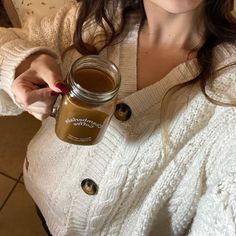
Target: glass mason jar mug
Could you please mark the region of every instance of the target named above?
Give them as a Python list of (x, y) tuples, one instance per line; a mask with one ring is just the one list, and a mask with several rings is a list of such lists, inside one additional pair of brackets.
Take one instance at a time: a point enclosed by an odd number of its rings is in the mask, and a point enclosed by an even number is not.
[(56, 123), (55, 130), (57, 137), (68, 143), (82, 145), (92, 145), (98, 143), (102, 138), (104, 133), (115, 110), (117, 94), (120, 86), (121, 79), (119, 69), (111, 62), (105, 59), (95, 55), (81, 57), (73, 63), (67, 77), (67, 85), (69, 89), (69, 92), (63, 96), (56, 114)]

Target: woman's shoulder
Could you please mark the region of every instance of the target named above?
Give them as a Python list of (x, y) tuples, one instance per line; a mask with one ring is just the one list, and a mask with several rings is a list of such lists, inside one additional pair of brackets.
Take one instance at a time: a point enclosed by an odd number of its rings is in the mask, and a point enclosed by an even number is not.
[(214, 66), (213, 71), (209, 79), (206, 87), (206, 91), (209, 96), (215, 100), (223, 103), (236, 104), (236, 43), (222, 43), (216, 47), (214, 52), (213, 65)]
[(42, 17), (35, 14), (36, 15), (30, 15), (28, 16), (26, 21), (24, 22), (26, 23), (33, 18), (34, 19), (41, 20), (45, 18), (53, 18), (60, 17), (60, 15), (65, 15), (69, 16), (74, 17), (75, 14), (71, 14), (74, 13), (78, 13), (81, 4), (80, 2), (72, 1), (71, 1), (66, 4), (62, 5), (59, 7), (57, 7), (56, 11), (55, 11), (51, 14), (44, 14)]
[(215, 67), (219, 67), (224, 64), (228, 64), (234, 62), (236, 62), (236, 42), (234, 43), (222, 43), (217, 46), (216, 47), (214, 51), (213, 58), (213, 62)]

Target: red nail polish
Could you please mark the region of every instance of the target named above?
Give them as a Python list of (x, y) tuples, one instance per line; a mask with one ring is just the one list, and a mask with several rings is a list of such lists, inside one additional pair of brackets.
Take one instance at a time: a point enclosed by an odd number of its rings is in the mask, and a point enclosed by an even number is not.
[(62, 93), (67, 93), (68, 91), (68, 89), (65, 84), (61, 82), (58, 82), (54, 85), (59, 89), (60, 89)]
[(51, 91), (50, 95), (53, 96), (57, 96), (61, 93), (54, 92), (56, 91)]

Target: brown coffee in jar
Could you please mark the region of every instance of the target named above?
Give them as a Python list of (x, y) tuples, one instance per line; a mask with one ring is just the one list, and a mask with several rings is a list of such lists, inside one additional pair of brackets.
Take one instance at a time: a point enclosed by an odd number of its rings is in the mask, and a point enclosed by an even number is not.
[(106, 73), (97, 69), (89, 68), (91, 69), (81, 69), (75, 72), (73, 76), (75, 81), (75, 83), (79, 84), (81, 87), (89, 91), (96, 93), (102, 93), (111, 91), (115, 88), (115, 84), (112, 78)]
[(114, 112), (116, 103), (116, 97), (120, 83), (120, 75), (116, 66), (110, 62), (97, 56), (87, 56), (75, 62), (67, 78), (68, 84), (70, 90), (68, 94), (64, 95), (58, 112), (56, 118), (57, 119), (55, 130), (58, 137), (62, 140), (72, 144), (89, 145), (98, 143), (101, 139)]

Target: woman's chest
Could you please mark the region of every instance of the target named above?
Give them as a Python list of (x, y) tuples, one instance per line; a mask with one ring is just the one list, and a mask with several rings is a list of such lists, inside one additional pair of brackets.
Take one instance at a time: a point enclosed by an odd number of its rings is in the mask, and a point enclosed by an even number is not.
[(183, 62), (183, 57), (180, 52), (178, 52), (174, 53), (166, 50), (150, 49), (146, 51), (142, 51), (142, 49), (139, 49), (139, 51), (137, 61), (137, 79), (138, 89), (142, 89), (155, 83), (159, 81), (165, 77), (171, 70)]
[[(187, 114), (185, 111), (197, 110), (196, 109), (198, 103), (200, 107), (201, 98), (195, 97), (191, 99), (190, 107), (184, 107), (184, 103), (180, 103), (174, 112), (170, 106), (170, 108), (173, 112), (173, 121), (168, 124), (168, 133), (171, 146), (171, 158), (166, 158), (163, 152), (162, 125), (160, 121), (161, 113), (160, 104), (153, 105), (145, 111), (143, 110), (139, 116), (133, 117), (126, 122), (122, 122), (113, 117), (111, 124), (107, 131), (103, 140), (98, 145), (91, 147), (78, 147), (64, 144), (58, 141), (55, 136), (53, 130), (53, 122), (42, 127), (45, 132), (40, 132), (35, 139), (28, 153), (29, 167), (28, 176), (38, 187), (40, 192), (46, 194), (48, 199), (53, 202), (53, 209), (58, 215), (66, 217), (70, 215), (78, 220), (84, 229), (90, 224), (97, 230), (105, 222), (117, 223), (120, 215), (131, 214), (134, 206), (138, 211), (134, 218), (139, 217), (138, 210), (141, 210), (141, 205), (145, 205), (144, 196), (148, 196), (158, 181), (159, 185), (155, 187), (162, 193), (163, 180), (165, 182), (176, 183), (175, 188), (180, 177), (178, 174), (168, 180), (166, 173), (176, 173), (177, 169), (181, 174), (186, 170), (186, 166), (197, 156), (201, 157), (200, 143), (195, 142), (198, 139), (193, 140), (193, 136), (200, 136), (204, 125), (197, 128), (191, 127), (191, 123), (196, 120), (201, 123), (205, 119), (201, 114), (200, 110), (194, 115)], [(89, 179), (98, 186), (96, 195), (88, 195), (84, 190), (82, 182)], [(135, 111), (135, 107), (130, 98), (124, 101)], [(81, 217), (81, 212), (90, 212), (90, 219)], [(73, 221), (69, 219), (69, 226), (73, 228)], [(39, 146), (44, 147), (43, 151), (37, 152)], [(75, 206), (72, 213), (70, 205)], [(197, 148), (193, 148), (194, 143)]]

